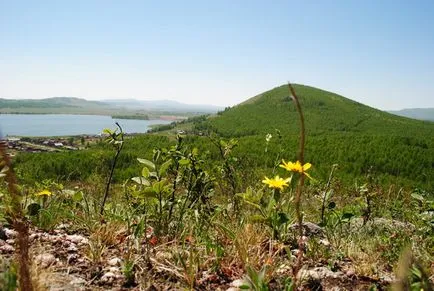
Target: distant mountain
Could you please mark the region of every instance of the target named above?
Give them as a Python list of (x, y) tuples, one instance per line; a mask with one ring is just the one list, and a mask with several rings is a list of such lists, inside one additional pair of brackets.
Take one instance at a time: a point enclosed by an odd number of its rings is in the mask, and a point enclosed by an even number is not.
[(389, 112), (396, 115), (422, 120), (434, 121), (434, 108), (410, 108), (408, 109), (404, 109), (397, 111), (387, 111)]
[(170, 100), (154, 100), (150, 101), (146, 100), (126, 99), (118, 99), (114, 100), (105, 100), (101, 101), (114, 106), (115, 106), (138, 110), (160, 111), (171, 112), (177, 112), (214, 113), (225, 108), (222, 107), (202, 104), (199, 105), (195, 104), (187, 104), (176, 101)]
[(124, 99), (97, 101), (89, 101), (81, 98), (73, 97), (54, 97), (42, 99), (8, 99), (0, 98), (0, 113), (31, 114), (74, 114), (117, 115), (129, 115), (144, 114), (152, 116), (158, 116), (164, 114), (181, 115), (185, 114), (190, 116), (192, 115), (208, 113), (214, 113), (223, 108), (220, 107), (207, 105), (191, 105), (169, 100), (145, 101), (130, 99)]

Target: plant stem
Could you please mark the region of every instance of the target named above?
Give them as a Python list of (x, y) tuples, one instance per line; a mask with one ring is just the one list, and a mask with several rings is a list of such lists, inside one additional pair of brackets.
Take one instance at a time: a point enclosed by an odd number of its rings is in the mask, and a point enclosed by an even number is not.
[[(295, 265), (293, 269), (294, 283), (296, 287), (296, 280), (297, 274), (301, 267), (303, 259), (303, 245), (304, 247), (303, 238), (303, 227), (301, 211), (301, 198), (305, 175), (302, 172), (300, 175), (299, 184), (297, 185), (295, 203), (295, 208), (297, 220), (299, 240), (298, 243), (299, 248), (297, 256), (297, 260)], [(304, 165), (305, 138), (305, 126), (304, 117), (298, 97), (292, 85), (288, 81), (288, 86), (291, 96), (295, 103), (297, 111), (299, 115), (300, 125), (300, 135), (299, 152), (299, 156), (298, 160), (300, 161), (301, 165)]]
[(7, 146), (5, 141), (0, 141), (0, 156), (3, 160), (5, 165), (8, 169), (6, 173), (5, 179), (7, 183), (8, 191), (11, 197), (11, 207), (7, 214), (12, 220), (13, 227), (17, 232), (17, 259), (19, 267), (19, 282), (20, 290), (33, 291), (33, 285), (31, 280), (30, 269), (31, 262), (29, 259), (29, 228), (22, 210), (21, 199), (22, 198), (20, 192), (17, 187), (17, 180), (15, 174), (12, 169), (10, 158), (7, 154), (6, 151)]
[(103, 200), (101, 205), (100, 214), (102, 217), (104, 210), (105, 204), (109, 194), (110, 186), (111, 182), (114, 172), (115, 167), (117, 162), (118, 157), (123, 147), (123, 140), (124, 142), (123, 135), (123, 131), (121, 127), (117, 121), (116, 124), (120, 130), (120, 134), (121, 140), (120, 146), (117, 149), (117, 151), (111, 166), (111, 168), (105, 191)]

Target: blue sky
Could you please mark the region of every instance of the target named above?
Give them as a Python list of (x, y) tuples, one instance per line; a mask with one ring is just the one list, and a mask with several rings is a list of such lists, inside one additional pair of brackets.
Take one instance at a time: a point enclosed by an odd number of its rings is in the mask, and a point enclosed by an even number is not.
[(124, 98), (151, 99), (170, 99), (188, 103), (206, 103), (226, 106), (235, 104), (288, 81), (310, 85), (335, 92), (368, 105), (382, 109), (396, 109), (412, 107), (434, 107), (434, 8), (434, 1), (213, 1), (94, 1), (90, 0), (58, 1), (18, 1), (0, 0), (0, 98), (42, 98), (56, 96), (75, 96), (90, 99)]

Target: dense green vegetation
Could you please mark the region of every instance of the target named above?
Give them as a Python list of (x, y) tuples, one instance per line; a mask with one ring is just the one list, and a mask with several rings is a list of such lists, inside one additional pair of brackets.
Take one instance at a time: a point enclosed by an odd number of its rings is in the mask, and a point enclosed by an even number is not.
[[(156, 133), (129, 137), (118, 131), (103, 130), (106, 134), (99, 142), (82, 151), (17, 155), (14, 162), (21, 187), (16, 189), (7, 188), (14, 177), (4, 159), (0, 165), (0, 223), (17, 225), (17, 221), (31, 221), (37, 232), (31, 244), (41, 244), (59, 260), (47, 272), (65, 273), (65, 265), (74, 269), (90, 288), (147, 288), (205, 290), (228, 289), (237, 279), (244, 290), (316, 290), (340, 288), (346, 290), (382, 290), (389, 287), (392, 281), (402, 285), (402, 290), (429, 290), (433, 275), (432, 264), (434, 251), (433, 196), (433, 125), (395, 116), (367, 107), (331, 93), (304, 86), (295, 86), (304, 107), (308, 135), (305, 153), (305, 164), (282, 163), (282, 159), (297, 161), (299, 148), (298, 118), (284, 86), (279, 87), (211, 117), (200, 116), (163, 128), (155, 128)], [(69, 242), (76, 259), (71, 262), (59, 240), (68, 236), (58, 227), (68, 224), (66, 232), (87, 243), (76, 244)], [(0, 264), (0, 282), (16, 287), (16, 270)], [(29, 235), (22, 231), (17, 238)], [(118, 261), (111, 263), (115, 255)]]
[[(305, 113), (307, 136), (307, 159), (313, 163), (317, 179), (325, 180), (332, 165), (337, 163), (340, 180), (350, 185), (358, 178), (373, 174), (377, 183), (383, 185), (395, 184), (412, 188), (417, 187), (434, 192), (434, 123), (414, 120), (389, 114), (363, 105), (332, 93), (306, 86), (296, 85)], [(278, 156), (296, 158), (298, 139), (298, 119), (286, 86), (282, 86), (257, 96), (241, 104), (210, 117), (203, 116), (193, 117), (181, 122), (154, 128), (156, 135), (135, 137), (128, 140), (125, 151), (121, 155), (118, 170), (115, 175), (116, 182), (128, 179), (137, 168), (133, 162), (137, 157), (149, 155), (149, 149), (156, 146), (169, 146), (169, 139), (158, 136), (160, 130), (169, 130), (174, 134), (181, 129), (188, 134), (187, 142), (210, 154), (210, 165), (219, 159), (217, 149), (209, 138), (198, 134), (206, 135), (214, 132), (227, 139), (236, 138), (238, 143), (234, 150), (240, 160), (237, 166), (247, 169), (254, 174), (249, 180), (255, 180), (268, 169), (272, 168)], [(47, 154), (38, 155), (28, 154), (19, 156), (16, 161), (22, 172), (31, 177), (74, 179), (86, 179), (92, 174), (105, 172), (105, 168), (101, 166), (110, 164), (110, 150), (100, 145), (83, 152)], [(269, 132), (272, 136), (271, 140), (266, 144), (265, 136)], [(267, 145), (267, 154), (264, 150)]]

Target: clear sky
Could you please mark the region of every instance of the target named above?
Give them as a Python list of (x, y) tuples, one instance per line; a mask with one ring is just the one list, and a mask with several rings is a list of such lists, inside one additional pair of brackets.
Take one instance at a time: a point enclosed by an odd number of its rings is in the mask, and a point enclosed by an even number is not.
[(383, 109), (399, 109), (407, 107), (434, 107), (434, 1), (369, 0), (365, 1), (243, 1), (239, 0), (197, 1), (111, 1), (107, 0), (41, 1), (0, 0), (0, 98), (41, 98), (57, 96), (74, 96), (89, 99), (129, 98), (146, 99), (170, 99), (188, 103), (204, 103), (220, 105), (233, 105), (257, 94), (289, 81), (313, 86), (332, 91), (371, 106)]

